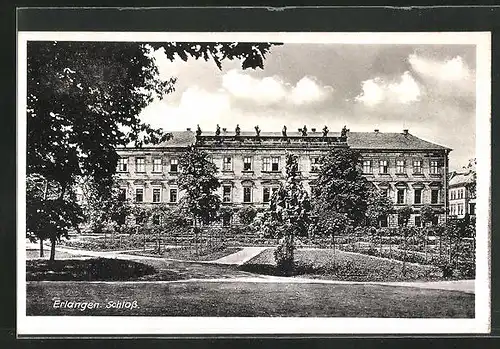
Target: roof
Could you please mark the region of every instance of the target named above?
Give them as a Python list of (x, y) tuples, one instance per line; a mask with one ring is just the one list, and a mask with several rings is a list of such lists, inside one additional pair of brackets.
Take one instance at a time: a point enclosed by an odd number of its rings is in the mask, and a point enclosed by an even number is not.
[(347, 142), (350, 147), (356, 149), (378, 149), (397, 150), (401, 149), (416, 150), (451, 150), (451, 149), (438, 144), (427, 141), (417, 137), (411, 134), (397, 133), (373, 132), (349, 132)]
[(460, 173), (455, 173), (453, 176), (449, 181), (449, 186), (458, 185), (464, 185), (470, 183), (472, 183), (474, 180), (473, 172), (469, 171), (470, 172)]
[[(386, 150), (452, 150), (444, 146), (421, 139), (411, 134), (397, 133), (373, 132), (348, 132), (347, 143), (353, 149), (367, 150), (371, 149)], [(165, 148), (176, 147), (186, 147), (195, 143), (195, 131), (176, 131), (170, 132), (173, 138), (152, 147), (161, 147)], [(266, 132), (262, 131), (259, 136), (266, 137), (281, 137), (283, 132)], [(287, 137), (302, 137), (302, 133), (295, 131), (287, 131)], [(306, 137), (317, 137), (322, 135), (322, 130), (315, 132), (309, 131)], [(244, 137), (247, 136), (256, 136), (255, 131), (241, 131), (240, 135)], [(235, 136), (235, 131), (221, 131), (221, 136)], [(214, 136), (216, 132), (210, 131), (203, 131), (202, 136)], [(340, 132), (330, 132), (327, 136), (340, 137)]]

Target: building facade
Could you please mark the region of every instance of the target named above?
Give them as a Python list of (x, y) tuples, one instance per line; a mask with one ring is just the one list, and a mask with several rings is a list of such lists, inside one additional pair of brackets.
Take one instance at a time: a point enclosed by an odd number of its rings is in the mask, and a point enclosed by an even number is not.
[(462, 218), (466, 215), (475, 215), (476, 199), (474, 193), (471, 189), (471, 185), (474, 181), (474, 177), (472, 172), (454, 173), (456, 172), (450, 174), (449, 187), (449, 215), (453, 217)]
[[(288, 133), (285, 128), (282, 132), (242, 132), (238, 129), (232, 132), (225, 130), (210, 133), (187, 131), (173, 132), (170, 140), (154, 147), (128, 148), (119, 149), (118, 173), (121, 181), (122, 195), (138, 203), (153, 204), (158, 203), (177, 204), (183, 194), (177, 186), (177, 179), (180, 172), (179, 158), (189, 145), (194, 145), (208, 153), (219, 170), (218, 175), (222, 184), (218, 192), (225, 206), (242, 207), (247, 205), (264, 206), (268, 204), (273, 193), (279, 186), (285, 171), (285, 152), (291, 152), (297, 155), (304, 186), (307, 191), (311, 193), (311, 186), (319, 170), (321, 157), (334, 148), (349, 147), (361, 151), (363, 175), (380, 190), (392, 199), (396, 209), (405, 205), (411, 205), (415, 211), (410, 220), (410, 225), (421, 225), (419, 210), (425, 204), (431, 205), (438, 214), (439, 220), (445, 220), (447, 212), (447, 182), (448, 156), (450, 149), (415, 137), (406, 130), (402, 133), (364, 132), (351, 132), (345, 129), (339, 133), (317, 130), (313, 128), (309, 132), (304, 129)], [(397, 226), (397, 214), (388, 216), (384, 225)], [(232, 223), (238, 223), (234, 215)]]

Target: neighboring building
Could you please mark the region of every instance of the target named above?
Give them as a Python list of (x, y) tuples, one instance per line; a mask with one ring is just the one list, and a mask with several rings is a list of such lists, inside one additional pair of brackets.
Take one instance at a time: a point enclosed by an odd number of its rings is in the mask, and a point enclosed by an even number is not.
[[(440, 220), (446, 220), (447, 175), (449, 148), (423, 140), (405, 131), (401, 133), (361, 132), (324, 133), (313, 128), (308, 132), (259, 132), (258, 137), (256, 132), (229, 132), (223, 128), (218, 136), (214, 132), (197, 135), (192, 131), (174, 132), (171, 139), (157, 146), (138, 148), (123, 148), (118, 151), (120, 157), (118, 171), (123, 184), (123, 195), (137, 202), (155, 203), (164, 202), (175, 205), (182, 196), (177, 185), (177, 178), (180, 171), (178, 160), (181, 153), (190, 145), (194, 145), (208, 152), (219, 169), (219, 177), (222, 183), (219, 193), (224, 205), (241, 207), (245, 205), (265, 206), (283, 178), (286, 150), (297, 155), (305, 189), (310, 192), (312, 181), (316, 178), (322, 156), (332, 148), (349, 147), (360, 150), (363, 157), (362, 165), (364, 175), (378, 188), (392, 198), (396, 208), (411, 204), (415, 211), (409, 223), (420, 225), (419, 208), (428, 203), (437, 211)], [(392, 226), (397, 225), (397, 215), (389, 215), (386, 224)]]
[(473, 172), (469, 171), (469, 172), (460, 173), (454, 172), (450, 174), (449, 187), (449, 215), (453, 217), (463, 218), (466, 214), (475, 215), (476, 198), (473, 191), (471, 191), (471, 184), (475, 182)]

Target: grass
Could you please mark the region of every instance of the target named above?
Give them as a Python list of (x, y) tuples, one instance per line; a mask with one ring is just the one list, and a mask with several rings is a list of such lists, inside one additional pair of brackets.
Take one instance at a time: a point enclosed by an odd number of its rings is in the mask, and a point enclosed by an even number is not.
[[(169, 247), (162, 250), (161, 256), (165, 258), (178, 259), (182, 260), (203, 261), (212, 261), (229, 255), (238, 252), (243, 249), (239, 247), (229, 247), (213, 248), (201, 248), (198, 255), (195, 247), (184, 246), (182, 247)], [(143, 256), (152, 256), (159, 257), (158, 253), (154, 250), (150, 250), (146, 251), (140, 251), (128, 252), (131, 254)]]
[(115, 281), (168, 281), (192, 279), (227, 278), (252, 276), (252, 274), (238, 270), (234, 267), (229, 265), (215, 265), (186, 262), (170, 261), (159, 259), (155, 260), (143, 259), (139, 255), (134, 261), (117, 259), (95, 258), (83, 260), (57, 260), (52, 263), (46, 260), (35, 260), (27, 261), (27, 281), (88, 281), (92, 280)]
[[(296, 271), (298, 275), (305, 274), (309, 277), (336, 280), (367, 281), (399, 281), (418, 280), (422, 281), (435, 280), (441, 279), (441, 270), (435, 267), (406, 263), (405, 272), (403, 276), (403, 263), (398, 261), (393, 261), (361, 254), (346, 252), (337, 250), (334, 255), (333, 250), (327, 249), (300, 249), (295, 251)], [(267, 274), (275, 274), (276, 272), (273, 249), (266, 249), (260, 254), (244, 264), (239, 268), (242, 270), (256, 273)]]
[[(97, 283), (79, 282), (76, 288), (74, 282), (29, 282), (27, 286), (27, 316), (50, 315), (74, 315), (79, 316), (100, 315), (135, 316), (198, 316), (279, 317), (283, 316), (306, 317), (383, 317), (426, 318), (474, 318), (474, 295), (459, 292), (387, 286), (366, 285), (270, 283), (252, 283), (230, 282), (223, 283), (203, 282), (187, 282), (160, 284), (156, 283)], [(99, 308), (83, 310), (54, 308), (54, 300), (67, 301), (99, 302)], [(137, 302), (137, 308), (106, 308), (110, 301), (114, 302), (121, 301)]]
[(157, 272), (154, 267), (141, 263), (132, 261), (115, 259), (98, 258), (79, 260), (57, 260), (53, 261), (41, 260), (29, 260), (26, 265), (27, 273), (26, 277), (28, 281), (38, 281), (42, 280), (53, 281), (79, 281), (86, 280), (90, 281), (97, 280), (110, 280), (115, 281), (132, 280), (136, 280), (145, 275), (151, 275)]
[[(44, 257), (40, 257), (40, 253), (39, 249), (33, 250), (35, 249), (27, 249), (26, 252), (26, 258), (27, 260), (34, 259), (49, 259), (50, 255), (50, 247), (49, 249), (45, 248), (44, 251)], [(58, 251), (56, 250), (55, 254), (55, 258), (58, 259), (62, 259), (71, 258), (75, 256), (74, 254), (70, 254), (62, 251)]]

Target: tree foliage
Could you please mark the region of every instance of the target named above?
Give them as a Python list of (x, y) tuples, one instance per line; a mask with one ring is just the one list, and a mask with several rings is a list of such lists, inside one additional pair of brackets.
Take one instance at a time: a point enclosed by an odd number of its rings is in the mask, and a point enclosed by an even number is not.
[(369, 223), (373, 224), (374, 222), (378, 226), (383, 218), (388, 216), (394, 210), (394, 206), (392, 200), (388, 197), (380, 192), (373, 187), (369, 194), (367, 204), (366, 216)]
[(286, 155), (286, 175), (285, 182), (281, 184), (279, 188), (272, 197), (269, 208), (270, 215), (267, 217), (274, 222), (271, 226), (277, 227), (275, 232), (280, 241), (275, 253), (275, 258), (277, 265), (279, 271), (285, 274), (291, 273), (294, 268), (294, 237), (307, 235), (311, 221), (311, 216), (312, 206), (309, 196), (302, 183), (298, 166), (297, 156), (288, 152)]
[[(72, 194), (79, 177), (85, 177), (104, 201), (112, 197), (111, 188), (118, 158), (115, 148), (133, 143), (137, 146), (158, 143), (170, 137), (162, 129), (155, 129), (141, 120), (138, 113), (152, 101), (173, 91), (176, 77), (162, 81), (152, 53), (154, 49), (162, 49), (169, 60), (180, 58), (185, 61), (190, 57), (211, 60), (220, 68), (223, 61), (229, 59), (241, 59), (243, 69), (262, 67), (265, 57), (273, 44), (267, 43), (161, 43), (148, 44), (137, 42), (86, 42), (30, 41), (27, 45), (27, 174), (39, 176), (59, 189), (59, 201), (46, 201), (44, 197), (27, 198), (27, 218), (31, 233), (41, 238), (48, 236), (54, 242), (71, 227), (78, 228), (79, 207)], [(53, 208), (60, 203), (60, 209)], [(27, 197), (33, 193), (28, 190)]]
[(322, 160), (322, 165), (318, 177), (314, 183), (314, 204), (316, 212), (325, 212), (345, 214), (348, 220), (354, 225), (360, 225), (364, 221), (370, 198), (370, 185), (368, 181), (362, 174), (360, 167), (361, 156), (359, 151), (347, 148), (337, 148), (329, 152)]
[(398, 221), (399, 225), (404, 227), (408, 226), (409, 220), (413, 211), (411, 207), (406, 205), (406, 206), (401, 207), (398, 211)]
[(184, 195), (181, 199), (181, 205), (198, 221), (205, 224), (209, 224), (217, 220), (219, 211), (221, 204), (221, 198), (214, 192), (222, 185), (216, 175), (217, 171), (217, 167), (209, 158), (206, 152), (191, 145), (186, 152), (181, 157), (179, 163), (181, 167), (181, 172), (178, 179), (179, 188), (184, 191)]
[(423, 225), (426, 226), (430, 223), (432, 224), (435, 220), (436, 218), (436, 214), (433, 208), (429, 205), (424, 205), (420, 210), (420, 214)]

